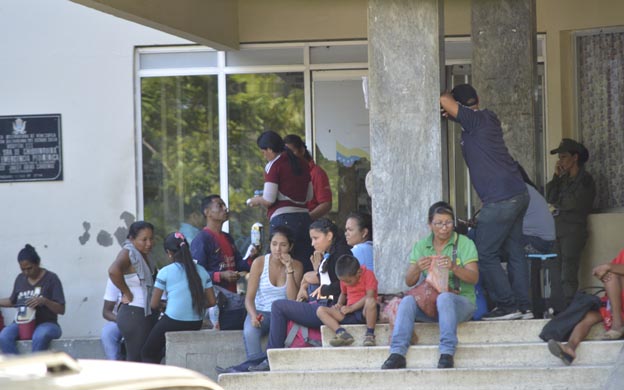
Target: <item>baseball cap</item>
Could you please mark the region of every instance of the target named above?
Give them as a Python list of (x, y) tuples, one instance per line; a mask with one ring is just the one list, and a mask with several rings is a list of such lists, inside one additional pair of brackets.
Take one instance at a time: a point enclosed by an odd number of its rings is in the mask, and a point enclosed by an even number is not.
[(468, 84), (460, 84), (455, 86), (451, 92), (452, 95), (456, 101), (465, 106), (469, 107), (474, 105), (478, 103), (478, 98), (476, 90), (472, 86)]
[(586, 162), (589, 158), (589, 153), (586, 147), (580, 143), (572, 139), (567, 138), (563, 138), (557, 148), (550, 151), (550, 154), (565, 153), (575, 153), (579, 155), (579, 162)]

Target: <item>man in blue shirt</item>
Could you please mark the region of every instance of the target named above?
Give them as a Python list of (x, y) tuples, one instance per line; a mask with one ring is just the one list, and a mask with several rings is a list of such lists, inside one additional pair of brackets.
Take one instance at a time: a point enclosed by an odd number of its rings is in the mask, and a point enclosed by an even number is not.
[[(461, 143), (462, 154), (468, 167), (472, 183), (483, 204), (478, 217), (475, 242), (479, 256), (480, 271), (485, 287), (496, 306), (491, 312), (483, 316), (483, 320), (506, 320), (526, 317), (531, 319), (529, 295), (529, 271), (522, 243), (522, 221), (530, 199), (516, 163), (509, 153), (503, 139), (502, 128), (496, 114), (488, 110), (480, 110), (477, 92), (473, 87), (467, 84), (462, 84), (455, 87), (451, 93), (443, 93), (440, 98), (443, 116), (456, 121), (462, 126)], [(509, 254), (508, 268), (509, 278), (501, 266), (501, 254), (502, 250)]]

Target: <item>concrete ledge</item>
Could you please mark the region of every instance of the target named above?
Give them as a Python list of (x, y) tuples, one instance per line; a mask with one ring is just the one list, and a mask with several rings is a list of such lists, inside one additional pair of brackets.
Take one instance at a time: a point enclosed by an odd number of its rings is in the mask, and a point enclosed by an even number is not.
[(433, 389), (456, 390), (497, 390), (506, 389), (523, 390), (602, 389), (606, 382), (610, 367), (602, 365), (580, 366), (573, 366), (567, 367), (548, 367), (544, 368), (528, 367), (500, 368), (493, 367), (444, 370), (436, 369), (368, 370), (338, 371), (323, 371), (301, 370), (285, 372), (269, 372), (242, 374), (224, 374), (219, 376), (219, 384), (224, 388), (230, 390), (245, 390), (249, 389), (262, 390), (283, 390), (356, 389), (391, 389), (414, 390)]
[[(51, 342), (50, 349), (54, 351), (65, 352), (74, 358), (79, 359), (106, 359), (100, 340), (100, 338), (87, 338), (65, 339), (62, 338)], [(17, 346), (18, 350), (21, 354), (30, 353), (32, 342), (28, 340), (29, 341), (18, 341)]]
[[(471, 321), (459, 324), (457, 334), (460, 343), (509, 343), (532, 342), (543, 342), (539, 337), (540, 332), (548, 320), (515, 320), (513, 321)], [(418, 345), (439, 345), (439, 328), (437, 323), (416, 323), (414, 328), (419, 338)], [(377, 346), (389, 345), (391, 333), (389, 324), (377, 324), (375, 330)], [(345, 325), (344, 327), (354, 338), (354, 346), (362, 345), (366, 329), (366, 325)], [(604, 326), (601, 323), (594, 325), (586, 340), (600, 340), (604, 332)], [(321, 329), (323, 347), (330, 347), (329, 340), (334, 337), (334, 331), (324, 326)]]
[[(243, 331), (232, 331), (201, 330), (197, 331), (172, 332), (166, 333), (166, 364), (187, 368), (197, 371), (217, 381), (218, 374), (215, 370), (215, 366), (227, 367), (238, 364), (246, 360), (246, 355), (243, 338)], [(267, 337), (263, 337), (263, 347), (266, 348)]]
[[(379, 369), (389, 354), (389, 347), (361, 347), (278, 349), (268, 350), (271, 371), (287, 371), (312, 369), (317, 370), (350, 370)], [(510, 367), (520, 366), (541, 368), (550, 367), (563, 367), (564, 363), (550, 353), (546, 343), (533, 343), (459, 344), (455, 356), (455, 368)], [(585, 341), (579, 345), (574, 365), (614, 365), (624, 344), (624, 339), (615, 341)], [(438, 346), (428, 345), (424, 346), (413, 346), (409, 348), (406, 358), (408, 368), (436, 368), (439, 356)]]

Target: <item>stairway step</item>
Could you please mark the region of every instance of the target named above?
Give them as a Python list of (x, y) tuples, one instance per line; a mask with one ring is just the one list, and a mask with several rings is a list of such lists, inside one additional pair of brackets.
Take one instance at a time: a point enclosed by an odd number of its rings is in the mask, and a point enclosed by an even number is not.
[[(268, 351), (269, 360), (272, 371), (282, 371), (305, 370), (312, 367), (316, 370), (346, 370), (379, 369), (389, 354), (389, 349), (386, 345), (381, 347), (360, 347), (280, 349), (273, 349)], [(501, 367), (523, 366), (532, 367), (564, 366), (563, 362), (549, 353), (546, 343), (533, 343), (467, 344), (459, 344), (455, 356), (455, 367), (460, 368)], [(614, 364), (620, 351), (624, 345), (624, 340), (619, 341), (587, 341), (580, 344), (574, 365), (593, 364), (602, 365)], [(408, 368), (436, 368), (439, 355), (438, 346), (411, 346), (406, 356)]]
[(322, 389), (345, 390), (387, 389), (420, 390), (431, 389), (460, 390), (499, 390), (505, 388), (512, 388), (516, 390), (526, 390), (601, 389), (606, 383), (611, 365), (579, 365), (578, 366), (537, 368), (532, 367), (494, 368), (450, 369), (446, 370), (432, 369), (376, 370), (341, 371), (323, 371), (301, 370), (285, 372), (276, 371), (257, 373), (233, 374), (224, 374), (219, 376), (219, 384), (229, 390), (263, 389), (272, 390), (317, 390)]
[[(471, 321), (459, 324), (458, 329), (458, 338), (461, 343), (504, 343), (527, 342), (541, 342), (539, 335), (542, 329), (549, 320), (516, 320), (512, 321)], [(415, 330), (419, 338), (418, 345), (439, 345), (439, 328), (437, 323), (415, 323)], [(375, 330), (377, 345), (389, 345), (391, 333), (389, 324), (377, 324)], [(355, 339), (354, 345), (362, 345), (366, 329), (366, 325), (345, 325), (343, 326)], [(324, 326), (321, 328), (322, 338), (322, 344), (325, 348), (330, 346), (329, 342), (334, 336), (334, 331)], [(588, 336), (588, 340), (600, 340), (604, 332), (603, 324), (596, 324)]]

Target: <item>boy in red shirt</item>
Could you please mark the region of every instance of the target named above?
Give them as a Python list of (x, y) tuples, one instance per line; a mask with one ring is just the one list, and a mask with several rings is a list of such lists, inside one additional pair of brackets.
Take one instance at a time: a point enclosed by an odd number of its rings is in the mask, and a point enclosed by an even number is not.
[(341, 293), (337, 303), (332, 307), (319, 307), (316, 314), (323, 324), (336, 332), (336, 336), (329, 342), (333, 346), (346, 346), (352, 344), (354, 339), (340, 324), (359, 324), (366, 323), (367, 330), (363, 346), (375, 346), (374, 330), (376, 323), (378, 311), (377, 304), (377, 294), (378, 282), (373, 272), (364, 266), (360, 266), (359, 262), (353, 255), (343, 255), (336, 262), (336, 274), (340, 281)]

